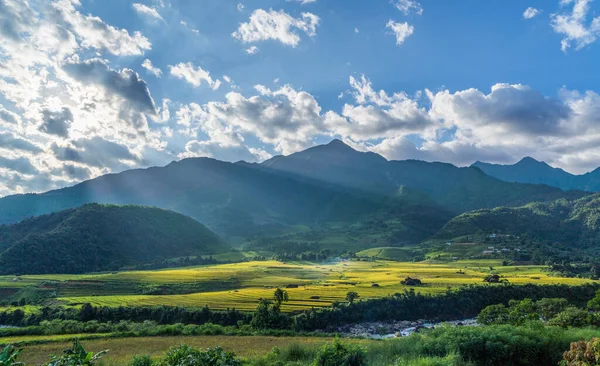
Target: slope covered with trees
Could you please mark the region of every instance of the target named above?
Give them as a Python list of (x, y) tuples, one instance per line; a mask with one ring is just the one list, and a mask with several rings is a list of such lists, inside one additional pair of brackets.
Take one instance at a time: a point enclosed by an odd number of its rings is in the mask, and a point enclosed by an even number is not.
[(89, 204), (78, 208), (32, 218), (13, 225), (0, 226), (0, 274), (78, 273), (118, 269), (124, 266), (177, 257), (217, 253), (229, 249), (218, 236), (193, 219), (174, 212), (148, 207)]
[(600, 193), (575, 200), (567, 200), (563, 199), (550, 202), (538, 202), (519, 207), (503, 207), (473, 211), (462, 214), (449, 221), (436, 236), (440, 238), (449, 239), (473, 234), (480, 232), (487, 234), (505, 234), (523, 236), (541, 243), (550, 244), (556, 248), (569, 248), (597, 250), (598, 243), (600, 243)]

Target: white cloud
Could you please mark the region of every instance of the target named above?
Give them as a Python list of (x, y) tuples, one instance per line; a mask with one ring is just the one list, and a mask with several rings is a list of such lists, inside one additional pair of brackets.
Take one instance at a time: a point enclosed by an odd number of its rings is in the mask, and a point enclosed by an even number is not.
[[(141, 150), (160, 149), (161, 143), (150, 129), (147, 120), (159, 118), (147, 85), (132, 69), (112, 69), (106, 59), (111, 56), (139, 56), (151, 48), (150, 42), (141, 34), (112, 26), (93, 14), (84, 15), (78, 10), (81, 5), (78, 1), (58, 0), (54, 1), (32, 0), (0, 0), (0, 94), (6, 107), (0, 107), (0, 156), (11, 161), (11, 170), (0, 167), (0, 194), (46, 190), (74, 183), (81, 179), (129, 167), (146, 165), (146, 161), (138, 160), (130, 164), (124, 164), (114, 161), (102, 167), (93, 167), (58, 159), (49, 147), (53, 144), (72, 147), (72, 142), (84, 138), (96, 138), (117, 143), (138, 154)], [(81, 55), (97, 55), (97, 58), (82, 61)]]
[(564, 36), (561, 42), (561, 48), (564, 52), (574, 44), (577, 51), (595, 42), (600, 35), (600, 16), (594, 18), (588, 22), (588, 15), (590, 8), (590, 4), (591, 0), (561, 0), (560, 5), (564, 7), (572, 4), (572, 9), (571, 13), (565, 12), (551, 15), (551, 25), (555, 32)]
[(295, 30), (299, 30), (304, 32), (311, 37), (316, 35), (316, 28), (320, 22), (320, 18), (312, 13), (304, 12), (300, 18), (295, 18), (281, 10), (280, 11), (257, 9), (250, 16), (249, 22), (240, 24), (238, 29), (231, 35), (235, 38), (245, 43), (249, 43), (270, 40), (278, 41), (285, 45), (296, 47), (300, 42), (300, 37)]
[(245, 7), (245, 5), (244, 4), (240, 2), (240, 3), (237, 4), (237, 10), (239, 11), (243, 11)]
[(196, 29), (191, 26), (185, 21), (181, 20), (180, 23), (184, 28), (193, 33), (197, 35), (200, 33), (199, 30)]
[(359, 33), (359, 29), (358, 28), (354, 28), (354, 32), (358, 34)]
[(151, 73), (158, 78), (160, 78), (162, 74), (162, 70), (160, 68), (156, 67), (152, 64), (151, 60), (147, 59), (145, 59), (142, 64), (141, 66), (149, 72)]
[(253, 45), (254, 46), (251, 46), (245, 50), (246, 52), (247, 53), (251, 55), (258, 53), (259, 50), (258, 47)]
[(199, 66), (195, 66), (191, 61), (186, 63), (180, 63), (176, 65), (169, 65), (170, 73), (174, 76), (178, 78), (186, 81), (195, 87), (199, 87), (203, 82), (207, 83), (213, 90), (217, 90), (221, 83), (219, 80), (213, 80), (209, 72), (203, 69)]
[(392, 0), (392, 2), (396, 8), (402, 12), (406, 15), (408, 15), (412, 12), (416, 13), (418, 15), (422, 15), (423, 11), (423, 9), (420, 3), (414, 0)]
[(317, 0), (286, 0), (289, 1), (293, 1), (301, 3), (301, 5), (311, 4), (312, 3), (316, 3)]
[(82, 15), (75, 7), (80, 5), (79, 0), (59, 0), (51, 5), (58, 11), (62, 21), (64, 21), (76, 35), (80, 41), (82, 46), (86, 48), (94, 48), (100, 50), (106, 50), (115, 55), (141, 55), (147, 50), (151, 50), (151, 42), (138, 31), (131, 34), (125, 29), (119, 29), (104, 22), (101, 18), (90, 15)]
[(144, 16), (150, 19), (155, 21), (158, 20), (163, 20), (162, 16), (160, 15), (156, 9), (143, 4), (137, 3), (133, 3), (132, 6), (135, 11), (139, 14)]
[(414, 26), (410, 25), (406, 22), (402, 23), (389, 20), (387, 24), (386, 23), (386, 28), (390, 29), (393, 31), (396, 38), (396, 44), (399, 46), (403, 44), (408, 37), (414, 33)]
[(523, 18), (526, 19), (531, 19), (538, 15), (540, 11), (537, 9), (532, 7), (528, 7), (524, 12), (523, 14)]

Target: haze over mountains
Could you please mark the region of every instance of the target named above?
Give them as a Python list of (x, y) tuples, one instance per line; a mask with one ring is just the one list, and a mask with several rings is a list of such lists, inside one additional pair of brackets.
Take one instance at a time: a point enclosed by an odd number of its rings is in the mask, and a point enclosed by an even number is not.
[(526, 157), (512, 165), (507, 165), (493, 164), (477, 161), (472, 166), (480, 169), (486, 174), (508, 182), (515, 182), (537, 184), (544, 184), (566, 190), (581, 190), (591, 192), (596, 192), (600, 191), (600, 168), (581, 175), (575, 175), (567, 172), (559, 168), (552, 167), (546, 163), (538, 161), (530, 157)]
[[(314, 147), (292, 155), (275, 157), (261, 164), (229, 163), (207, 158), (190, 158), (161, 167), (133, 170), (102, 176), (71, 187), (39, 194), (14, 195), (0, 199), (0, 223), (15, 223), (25, 218), (76, 207), (92, 202), (103, 203), (149, 205), (171, 210), (193, 217), (221, 235), (246, 237), (271, 230), (280, 230), (290, 225), (313, 225), (325, 222), (355, 222), (387, 212), (400, 216), (413, 212), (415, 201), (432, 212), (438, 212), (446, 220), (457, 214), (476, 209), (523, 205), (533, 201), (547, 201), (563, 198), (579, 198), (587, 194), (579, 191), (566, 192), (549, 186), (505, 182), (487, 175), (475, 167), (459, 168), (450, 164), (410, 160), (390, 162), (377, 154), (358, 152), (337, 139), (328, 144)], [(399, 189), (405, 189), (401, 200), (397, 199)]]

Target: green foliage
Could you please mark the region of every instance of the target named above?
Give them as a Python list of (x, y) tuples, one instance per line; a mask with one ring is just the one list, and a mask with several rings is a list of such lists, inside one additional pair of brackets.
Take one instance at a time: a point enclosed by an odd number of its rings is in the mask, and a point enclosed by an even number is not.
[(289, 296), (287, 291), (279, 288), (277, 288), (274, 293), (274, 299), (275, 303), (278, 307), (281, 306), (282, 303), (285, 302), (289, 301)]
[(221, 347), (210, 348), (205, 350), (195, 349), (186, 345), (182, 345), (180, 346), (171, 348), (163, 358), (155, 364), (159, 366), (236, 366), (241, 365), (241, 361), (237, 359), (234, 353), (224, 351)]
[(600, 309), (600, 291), (598, 291), (595, 297), (589, 301), (587, 305), (589, 309), (596, 310), (594, 311), (599, 311)]
[(574, 307), (568, 307), (563, 311), (557, 314), (556, 316), (549, 320), (548, 324), (566, 328), (567, 327), (583, 327), (592, 325), (596, 326), (600, 323), (596, 314), (590, 314), (587, 310), (581, 309)]
[(108, 352), (108, 350), (102, 351), (95, 354), (91, 352), (86, 351), (85, 349), (78, 340), (75, 340), (71, 348), (64, 351), (63, 356), (51, 356), (51, 361), (45, 364), (45, 366), (89, 366), (97, 364), (97, 361)]
[(23, 363), (17, 361), (18, 356), (21, 352), (21, 350), (9, 345), (4, 348), (2, 352), (0, 352), (0, 366), (14, 366), (23, 365)]
[(510, 300), (508, 307), (501, 304), (491, 305), (482, 310), (478, 317), (478, 322), (484, 325), (501, 324), (522, 325), (528, 322), (536, 321), (540, 320), (547, 321), (549, 325), (564, 327), (575, 327), (596, 326), (600, 324), (600, 318), (597, 314), (569, 305), (567, 299), (551, 298), (546, 298), (538, 301), (533, 301), (530, 299), (525, 299), (520, 301)]
[(223, 250), (223, 245), (218, 236), (196, 221), (185, 216), (174, 212), (150, 207), (89, 204), (81, 207), (29, 219), (10, 226), (0, 226), (0, 242), (4, 241), (9, 246), (4, 252), (0, 251), (0, 273), (8, 274), (63, 273), (79, 273), (118, 269), (124, 266), (161, 260), (168, 258), (214, 253)]
[(251, 322), (251, 326), (256, 329), (286, 329), (290, 327), (290, 318), (287, 316), (281, 313), (279, 304), (275, 303), (275, 304), (268, 300), (263, 299), (260, 302), (256, 310), (253, 315)]
[(346, 295), (346, 301), (347, 301), (351, 304), (353, 304), (356, 299), (359, 298), (359, 294), (357, 292), (353, 291), (349, 291)]
[(563, 298), (544, 298), (536, 302), (536, 307), (543, 321), (547, 321), (557, 316), (561, 312), (568, 308), (569, 304), (567, 300)]
[(135, 357), (134, 355), (132, 362), (128, 365), (131, 366), (153, 366), (155, 365), (153, 360), (152, 359), (149, 355), (136, 355)]
[(313, 363), (313, 366), (362, 366), (367, 365), (366, 358), (366, 352), (360, 347), (353, 345), (344, 344), (339, 338), (335, 338), (333, 344), (328, 344), (321, 347)]
[(505, 305), (501, 304), (494, 304), (496, 305), (491, 305), (483, 309), (480, 313), (477, 318), (477, 323), (484, 325), (503, 324), (507, 324), (509, 319), (508, 317), (509, 313), (508, 309)]
[(536, 303), (530, 299), (525, 299), (520, 301), (514, 300), (509, 301), (508, 323), (514, 325), (522, 325), (529, 321), (535, 321), (540, 319), (540, 315)]

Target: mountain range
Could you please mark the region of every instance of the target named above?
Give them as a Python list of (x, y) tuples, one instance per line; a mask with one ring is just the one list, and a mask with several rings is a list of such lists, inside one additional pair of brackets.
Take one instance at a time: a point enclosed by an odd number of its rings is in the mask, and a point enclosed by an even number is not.
[(552, 167), (544, 162), (538, 161), (530, 157), (526, 157), (512, 165), (507, 165), (493, 164), (477, 161), (472, 166), (480, 169), (488, 175), (509, 182), (515, 182), (535, 184), (543, 184), (565, 190), (579, 190), (591, 192), (600, 192), (600, 168), (581, 175), (572, 174), (561, 169)]
[(430, 208), (429, 212), (444, 212), (444, 220), (449, 220), (452, 216), (472, 210), (502, 206), (519, 206), (534, 201), (549, 201), (561, 198), (576, 199), (588, 194), (581, 191), (564, 191), (550, 186), (508, 182), (492, 177), (475, 167), (460, 168), (446, 163), (430, 163), (416, 160), (390, 161), (377, 154), (356, 151), (339, 140), (334, 140), (329, 144), (317, 146), (288, 156), (277, 156), (260, 164), (243, 162), (229, 163), (207, 158), (190, 158), (161, 167), (131, 170), (116, 174), (109, 174), (69, 187), (44, 193), (7, 196), (0, 199), (0, 224), (14, 223), (26, 218), (76, 207), (89, 203), (132, 204), (154, 206), (175, 211), (192, 217), (224, 237), (248, 237), (269, 232), (285, 232), (290, 226), (299, 225), (313, 226), (325, 222), (338, 222), (353, 223), (387, 212), (400, 217), (408, 217), (414, 206), (406, 204), (406, 199), (397, 200), (397, 192), (401, 189)]

